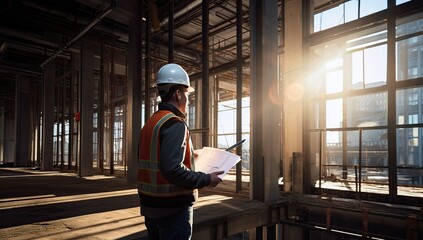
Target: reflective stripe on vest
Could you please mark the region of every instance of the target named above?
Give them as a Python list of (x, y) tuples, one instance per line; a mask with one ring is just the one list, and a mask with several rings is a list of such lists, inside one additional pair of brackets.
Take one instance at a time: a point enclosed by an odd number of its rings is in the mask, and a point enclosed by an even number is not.
[[(146, 195), (162, 197), (168, 197), (182, 195), (188, 195), (193, 193), (193, 190), (187, 190), (170, 183), (161, 175), (160, 170), (160, 130), (164, 123), (173, 118), (181, 119), (170, 111), (164, 110), (159, 110), (148, 120), (141, 132), (140, 139), (140, 158), (138, 162), (138, 191)], [(188, 129), (186, 129), (186, 141), (187, 145), (186, 147), (185, 158), (183, 161), (184, 165), (191, 169), (191, 165), (193, 168), (193, 157), (190, 150), (191, 144)]]

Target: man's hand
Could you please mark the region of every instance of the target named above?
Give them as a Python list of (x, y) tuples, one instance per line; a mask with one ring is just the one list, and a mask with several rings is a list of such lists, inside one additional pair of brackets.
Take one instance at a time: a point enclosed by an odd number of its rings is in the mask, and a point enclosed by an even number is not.
[(215, 187), (218, 184), (223, 181), (222, 179), (217, 176), (220, 175), (224, 173), (224, 171), (218, 171), (216, 172), (210, 173), (211, 177), (211, 181), (209, 185), (207, 186), (211, 187)]
[(193, 151), (194, 157), (195, 161), (201, 153), (202, 149), (197, 149)]

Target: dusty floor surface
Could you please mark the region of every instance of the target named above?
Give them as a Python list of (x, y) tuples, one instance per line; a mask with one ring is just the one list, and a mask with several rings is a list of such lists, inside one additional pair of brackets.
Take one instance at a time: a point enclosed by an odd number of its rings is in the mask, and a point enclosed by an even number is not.
[[(139, 202), (136, 187), (128, 184), (125, 178), (118, 178), (101, 175), (79, 178), (73, 173), (63, 173), (56, 171), (45, 171), (17, 168), (0, 168), (0, 239), (93, 239), (146, 239), (146, 230), (144, 224), (144, 219), (139, 213)], [(195, 206), (194, 217), (194, 230), (196, 223), (203, 222), (232, 212), (241, 210), (240, 206), (249, 201), (235, 202), (231, 196), (211, 193), (201, 193), (200, 198)]]

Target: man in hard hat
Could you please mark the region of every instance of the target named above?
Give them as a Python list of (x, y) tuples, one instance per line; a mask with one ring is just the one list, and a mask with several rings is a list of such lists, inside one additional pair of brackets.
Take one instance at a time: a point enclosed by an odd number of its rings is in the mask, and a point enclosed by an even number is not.
[(191, 239), (193, 218), (193, 205), (198, 197), (198, 189), (207, 186), (214, 187), (223, 180), (217, 176), (224, 171), (207, 174), (200, 172), (195, 172), (194, 165), (194, 153), (189, 130), (185, 121), (189, 102), (188, 99), (189, 93), (195, 91), (190, 85), (189, 77), (185, 70), (179, 65), (171, 63), (161, 67), (157, 74), (156, 84), (161, 100), (158, 111), (151, 116), (141, 131), (140, 140), (140, 149), (138, 176), (138, 190), (140, 198), (141, 214), (144, 215), (149, 239), (181, 240), (186, 239)]

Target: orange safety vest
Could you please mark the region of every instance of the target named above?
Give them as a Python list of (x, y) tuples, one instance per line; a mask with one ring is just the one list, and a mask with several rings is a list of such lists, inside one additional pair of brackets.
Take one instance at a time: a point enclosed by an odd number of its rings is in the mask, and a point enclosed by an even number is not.
[[(162, 175), (160, 171), (160, 130), (164, 123), (173, 118), (176, 118), (183, 122), (183, 120), (169, 110), (159, 110), (151, 116), (151, 117), (143, 128), (140, 135), (140, 145), (139, 147), (140, 151), (138, 165), (138, 191), (143, 194), (158, 197), (170, 197), (182, 195), (188, 195), (193, 194), (193, 190), (184, 189), (168, 182)], [(193, 161), (193, 157), (191, 153), (191, 141), (190, 141), (188, 128), (186, 128), (186, 139), (187, 143), (185, 155), (183, 162), (184, 165), (190, 169), (194, 166)]]

